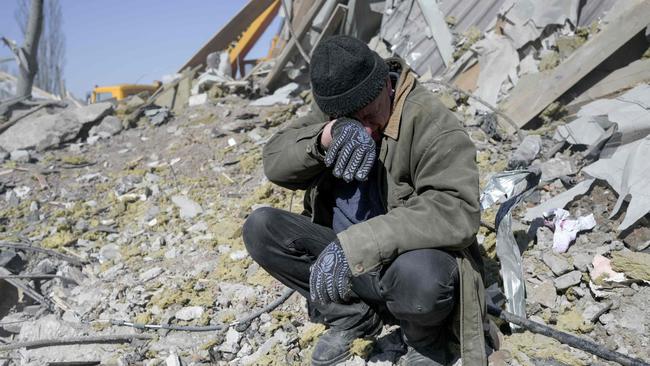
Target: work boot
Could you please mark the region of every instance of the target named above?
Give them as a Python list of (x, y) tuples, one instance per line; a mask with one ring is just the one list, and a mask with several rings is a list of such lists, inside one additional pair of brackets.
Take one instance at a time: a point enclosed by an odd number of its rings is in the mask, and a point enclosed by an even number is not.
[(408, 350), (406, 354), (403, 358), (401, 365), (410, 366), (443, 366), (448, 363), (447, 356), (447, 352), (444, 347), (442, 348), (427, 347), (418, 349), (408, 346)]
[(320, 337), (313, 351), (311, 358), (311, 364), (315, 366), (322, 366), (335, 365), (348, 359), (352, 355), (350, 350), (353, 340), (359, 338), (373, 337), (380, 333), (382, 326), (382, 322), (377, 314), (373, 314), (370, 318), (349, 329), (345, 329), (331, 328)]

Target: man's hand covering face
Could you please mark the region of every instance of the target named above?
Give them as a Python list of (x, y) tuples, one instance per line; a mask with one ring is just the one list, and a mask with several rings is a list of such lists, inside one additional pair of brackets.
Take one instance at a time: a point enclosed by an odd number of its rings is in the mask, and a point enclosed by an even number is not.
[(362, 181), (366, 180), (373, 166), (376, 156), (376, 147), (374, 142), (370, 135), (366, 132), (362, 124), (358, 121), (347, 117), (337, 119), (332, 128), (332, 143), (327, 151), (325, 158), (325, 163), (327, 167), (331, 167), (334, 163), (333, 175), (338, 178), (342, 178), (347, 182), (351, 182), (353, 178)]
[(324, 249), (311, 267), (310, 280), (310, 293), (311, 301), (322, 304), (327, 304), (331, 302), (337, 303), (341, 303), (348, 300), (351, 292), (351, 277), (352, 275), (342, 248), (336, 239)]

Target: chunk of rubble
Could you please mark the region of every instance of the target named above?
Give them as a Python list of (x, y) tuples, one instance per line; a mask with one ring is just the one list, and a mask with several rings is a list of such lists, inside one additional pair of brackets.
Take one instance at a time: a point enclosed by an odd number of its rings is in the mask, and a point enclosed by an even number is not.
[(197, 319), (204, 315), (204, 308), (200, 306), (189, 306), (183, 308), (179, 310), (174, 314), (175, 318), (180, 320), (189, 321)]
[(554, 284), (557, 289), (561, 291), (565, 290), (580, 283), (581, 282), (582, 274), (580, 271), (575, 270), (575, 271), (570, 272), (559, 277), (555, 279)]
[(0, 136), (0, 146), (8, 151), (36, 148), (39, 150), (44, 150), (57, 145), (62, 142), (69, 141), (77, 137), (79, 133), (85, 125), (95, 122), (106, 115), (113, 109), (113, 105), (109, 102), (93, 104), (79, 108), (69, 109), (57, 114), (47, 114), (34, 117), (29, 116), (22, 119), (6, 130)]
[(171, 198), (172, 202), (179, 208), (180, 212), (180, 217), (184, 219), (191, 219), (204, 212), (202, 208), (199, 204), (185, 196), (177, 195)]
[(554, 253), (544, 253), (542, 257), (542, 261), (547, 265), (556, 276), (560, 276), (572, 270), (573, 266), (563, 257)]
[(537, 285), (527, 285), (526, 290), (527, 288), (528, 297), (529, 301), (533, 303), (538, 303), (547, 308), (554, 308), (557, 300), (556, 289), (552, 280), (547, 280)]

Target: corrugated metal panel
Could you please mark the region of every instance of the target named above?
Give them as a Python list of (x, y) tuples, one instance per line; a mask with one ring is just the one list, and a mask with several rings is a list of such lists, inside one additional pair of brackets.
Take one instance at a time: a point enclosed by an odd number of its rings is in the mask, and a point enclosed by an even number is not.
[[(426, 22), (416, 2), (412, 0), (394, 1), (394, 6), (392, 14), (385, 14), (382, 23), (381, 37), (392, 45), (392, 50), (405, 59), (416, 72), (421, 75), (429, 71), (434, 75), (440, 74), (445, 70), (445, 66)], [(438, 3), (440, 9), (446, 17), (450, 16), (456, 18), (457, 22), (451, 30), (456, 34), (462, 34), (473, 25), (483, 32), (495, 22), (497, 13), (505, 0), (443, 0)]]
[(602, 18), (605, 13), (613, 7), (617, 2), (616, 0), (586, 0), (585, 3), (579, 11), (578, 26), (582, 27), (591, 25), (590, 24), (594, 21)]

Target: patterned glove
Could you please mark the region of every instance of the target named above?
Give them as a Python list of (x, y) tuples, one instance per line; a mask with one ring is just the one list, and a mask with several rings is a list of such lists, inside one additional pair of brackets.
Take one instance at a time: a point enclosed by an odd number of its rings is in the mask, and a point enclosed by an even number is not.
[(373, 140), (359, 121), (349, 118), (344, 117), (337, 120), (332, 127), (332, 143), (327, 151), (325, 158), (325, 166), (330, 167), (336, 162), (333, 171), (335, 177), (344, 179), (347, 182), (351, 182), (355, 178), (360, 181), (366, 180), (374, 163), (376, 155), (375, 144)]
[(351, 277), (352, 275), (342, 248), (338, 240), (334, 240), (321, 253), (311, 268), (310, 279), (310, 293), (311, 301), (322, 304), (326, 304), (331, 302), (340, 303), (348, 300), (351, 292)]

